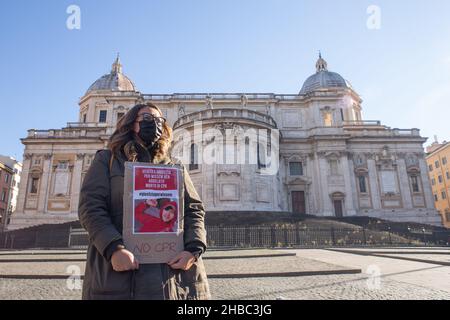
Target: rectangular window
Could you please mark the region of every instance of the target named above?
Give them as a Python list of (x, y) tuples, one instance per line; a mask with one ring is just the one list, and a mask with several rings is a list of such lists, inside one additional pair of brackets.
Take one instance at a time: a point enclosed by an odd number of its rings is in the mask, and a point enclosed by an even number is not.
[(6, 197), (7, 191), (2, 191), (1, 200), (2, 202), (6, 202)]
[(66, 161), (62, 161), (58, 163), (57, 168), (58, 169), (62, 170), (66, 170), (68, 167), (68, 162)]
[(106, 121), (107, 114), (107, 110), (100, 110), (99, 117), (99, 123), (105, 123)]
[(9, 177), (9, 176), (6, 172), (5, 175), (4, 182), (7, 183), (8, 183)]
[(190, 153), (190, 157), (189, 170), (195, 170), (199, 169), (198, 160), (198, 148), (196, 144), (191, 144)]
[(117, 119), (118, 121), (123, 117), (125, 113), (121, 112), (118, 112), (120, 113), (117, 113)]
[(84, 115), (83, 113), (83, 123), (86, 123), (87, 116), (86, 112)]
[(416, 176), (410, 176), (411, 185), (412, 189), (412, 191), (418, 193), (416, 192), (420, 192), (418, 177)]
[(447, 164), (447, 160), (446, 157), (443, 157), (442, 159), (442, 163), (443, 165)]
[(31, 183), (30, 189), (30, 193), (35, 194), (37, 193), (38, 187), (39, 178), (32, 178)]
[(435, 161), (435, 168), (439, 168), (439, 161)]
[(359, 188), (361, 193), (367, 193), (366, 178), (365, 176), (358, 176)]
[(36, 158), (34, 161), (34, 165), (40, 165), (41, 161), (41, 159), (40, 158)]
[(342, 107), (340, 110), (341, 118), (341, 120), (344, 121), (344, 113)]
[(383, 170), (378, 174), (380, 175), (381, 189), (384, 194), (397, 194), (399, 190), (399, 188), (395, 171), (391, 170)]
[(329, 161), (330, 169), (330, 174), (333, 175), (338, 175), (338, 161), (336, 160), (331, 160)]
[(434, 199), (436, 203), (438, 200), (438, 195), (436, 194), (434, 194)]
[(446, 199), (446, 192), (444, 191), (441, 192), (442, 199)]
[(450, 174), (447, 170), (446, 174), (446, 178), (450, 180)]
[(439, 183), (442, 183), (443, 181), (441, 174), (440, 176), (439, 174), (438, 179)]
[(330, 112), (325, 112), (323, 115), (324, 126), (329, 127), (331, 127), (333, 125), (332, 120), (332, 113)]
[(433, 178), (431, 179), (431, 183), (433, 186), (437, 183), (436, 182), (435, 178)]
[(302, 176), (303, 174), (303, 169), (302, 162), (289, 162), (289, 167), (290, 175), (293, 176)]
[(450, 222), (450, 211), (448, 211), (445, 213), (446, 221), (449, 222)]
[(257, 162), (258, 168), (259, 169), (266, 168), (268, 163), (267, 158), (267, 148), (262, 142), (261, 144), (258, 140), (257, 145), (257, 157), (258, 164)]
[(431, 163), (429, 166), (429, 170), (430, 172), (433, 171), (433, 167)]

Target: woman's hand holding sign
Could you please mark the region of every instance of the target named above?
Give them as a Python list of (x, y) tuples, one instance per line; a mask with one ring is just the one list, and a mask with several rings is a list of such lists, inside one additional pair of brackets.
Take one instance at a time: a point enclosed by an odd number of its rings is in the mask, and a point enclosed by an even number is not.
[(139, 262), (131, 252), (125, 249), (117, 249), (113, 254), (111, 258), (111, 263), (114, 271), (115, 271), (119, 272), (132, 270), (139, 269)]
[(182, 251), (169, 261), (168, 264), (172, 269), (177, 269), (188, 270), (191, 268), (195, 261), (195, 259), (194, 255), (190, 252), (186, 251)]

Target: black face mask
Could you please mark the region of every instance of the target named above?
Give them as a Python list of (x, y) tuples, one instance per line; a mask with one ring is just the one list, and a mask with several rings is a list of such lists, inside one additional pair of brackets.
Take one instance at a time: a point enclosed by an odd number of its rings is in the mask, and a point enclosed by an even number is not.
[(152, 144), (159, 140), (162, 134), (162, 124), (158, 124), (155, 120), (143, 120), (139, 122), (139, 127), (140, 129), (138, 135), (144, 142), (147, 146)]

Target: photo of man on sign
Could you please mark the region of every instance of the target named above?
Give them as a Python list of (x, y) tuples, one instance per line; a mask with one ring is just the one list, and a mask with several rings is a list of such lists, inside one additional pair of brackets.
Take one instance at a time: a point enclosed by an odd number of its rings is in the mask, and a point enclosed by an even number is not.
[(135, 200), (134, 223), (134, 233), (146, 233), (169, 232), (177, 232), (178, 224), (178, 207), (176, 199), (164, 198), (154, 199), (153, 197), (145, 200)]

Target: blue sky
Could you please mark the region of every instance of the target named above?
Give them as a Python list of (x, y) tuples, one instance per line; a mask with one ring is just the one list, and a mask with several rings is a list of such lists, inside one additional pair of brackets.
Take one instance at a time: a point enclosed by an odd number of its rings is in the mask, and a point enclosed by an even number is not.
[[(93, 81), (109, 71), (116, 54), (120, 52), (124, 71), (143, 93), (203, 92), (256, 92), (297, 93), (308, 76), (313, 73), (318, 50), (321, 50), (330, 70), (338, 72), (348, 80), (363, 99), (363, 117), (368, 120), (379, 120), (394, 128), (420, 128), (423, 136), (429, 137), (428, 145), (436, 134), (440, 140), (449, 140), (450, 70), (450, 1), (442, 0), (415, 1), (397, 0), (354, 0), (332, 1), (269, 0), (113, 1), (46, 0), (36, 1), (17, 1), (2, 2), (0, 14), (0, 65), (3, 75), (0, 79), (1, 136), (0, 153), (22, 159), (23, 149), (20, 138), (25, 137), (28, 129), (56, 129), (78, 119), (78, 100)], [(81, 30), (70, 30), (66, 28), (67, 8), (72, 3), (81, 8)], [(376, 4), (381, 10), (381, 30), (367, 29), (367, 7)]]

